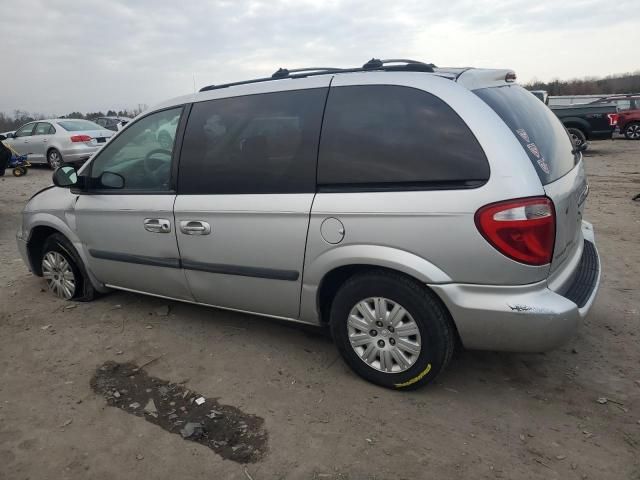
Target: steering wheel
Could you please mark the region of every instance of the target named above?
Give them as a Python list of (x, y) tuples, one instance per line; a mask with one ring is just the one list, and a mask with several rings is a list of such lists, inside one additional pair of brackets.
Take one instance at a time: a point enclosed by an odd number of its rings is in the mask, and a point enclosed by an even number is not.
[[(158, 182), (163, 183), (169, 178), (169, 168), (170, 170), (172, 152), (170, 150), (159, 148), (160, 149), (155, 149), (147, 153), (143, 160), (143, 165), (146, 176), (149, 176)], [(157, 154), (162, 154), (168, 156), (168, 161), (152, 157)]]

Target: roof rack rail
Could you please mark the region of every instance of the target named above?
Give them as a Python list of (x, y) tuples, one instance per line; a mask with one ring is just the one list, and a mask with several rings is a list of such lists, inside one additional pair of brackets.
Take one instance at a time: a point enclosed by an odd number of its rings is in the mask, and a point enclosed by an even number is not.
[(431, 63), (426, 63), (414, 60), (404, 59), (390, 59), (382, 60), (373, 58), (361, 67), (351, 68), (320, 67), (292, 69), (280, 68), (269, 77), (260, 78), (224, 84), (205, 86), (198, 91), (202, 92), (234, 86), (263, 82), (282, 79), (290, 79), (301, 78), (309, 76), (322, 75), (329, 73), (347, 73), (377, 70), (382, 71), (405, 71), (434, 72), (435, 65)]
[[(408, 59), (388, 59), (382, 60), (373, 58), (362, 66), (362, 70), (401, 70), (433, 72), (436, 67), (434, 64)], [(401, 64), (399, 65), (393, 65), (385, 66), (388, 64)]]
[(287, 78), (291, 73), (314, 72), (318, 72), (327, 73), (331, 72), (342, 71), (342, 68), (328, 67), (308, 67), (310, 68), (289, 69), (283, 68), (279, 68), (271, 77), (272, 79)]

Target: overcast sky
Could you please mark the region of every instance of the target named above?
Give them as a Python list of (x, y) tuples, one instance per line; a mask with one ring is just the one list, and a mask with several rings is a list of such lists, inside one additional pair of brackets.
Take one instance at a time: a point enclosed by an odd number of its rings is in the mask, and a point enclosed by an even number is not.
[(141, 103), (151, 105), (167, 98), (191, 92), (195, 74), (196, 87), (272, 74), (278, 67), (325, 66), (347, 67), (361, 65), (370, 58), (411, 58), (432, 62), (439, 66), (473, 66), (514, 68), (520, 81), (562, 79), (592, 75), (601, 76), (640, 69), (640, 0), (405, 0), (295, 0), (251, 1), (141, 0), (129, 1), (107, 0), (2, 0), (0, 19), (0, 111), (11, 112), (17, 108), (48, 115), (133, 107)]

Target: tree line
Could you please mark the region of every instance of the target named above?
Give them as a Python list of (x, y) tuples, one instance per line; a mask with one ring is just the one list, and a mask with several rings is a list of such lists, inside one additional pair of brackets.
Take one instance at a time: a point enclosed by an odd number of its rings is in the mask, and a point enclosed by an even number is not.
[(550, 96), (561, 95), (589, 95), (627, 93), (640, 93), (640, 71), (637, 72), (613, 75), (602, 77), (587, 77), (579, 79), (563, 80), (555, 79), (549, 82), (544, 82), (535, 80), (523, 86), (530, 90), (546, 90)]
[(116, 110), (110, 109), (105, 113), (101, 111), (84, 113), (75, 111), (62, 116), (46, 116), (42, 114), (29, 112), (21, 110), (15, 110), (11, 115), (0, 111), (0, 132), (10, 131), (15, 130), (24, 124), (33, 121), (48, 118), (59, 118), (80, 119), (93, 120), (99, 117), (108, 116), (128, 117), (133, 118), (147, 108), (147, 105), (139, 104), (138, 107), (132, 109)]

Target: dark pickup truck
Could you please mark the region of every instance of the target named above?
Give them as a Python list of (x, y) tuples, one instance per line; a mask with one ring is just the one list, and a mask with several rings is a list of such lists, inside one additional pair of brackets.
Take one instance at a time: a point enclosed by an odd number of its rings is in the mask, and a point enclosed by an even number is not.
[(588, 140), (610, 139), (617, 123), (617, 109), (615, 105), (602, 105), (580, 104), (579, 105), (557, 106), (550, 106), (551, 109), (566, 127), (576, 146), (580, 146)]

